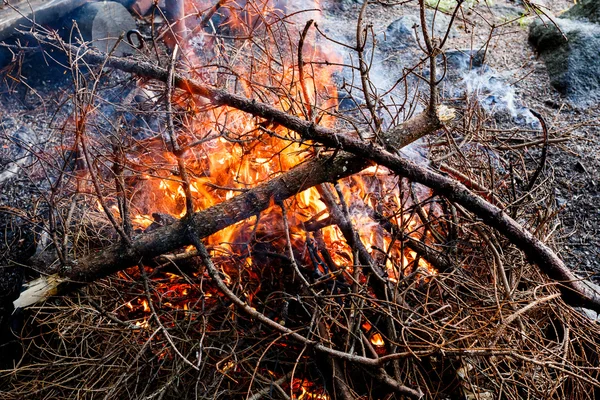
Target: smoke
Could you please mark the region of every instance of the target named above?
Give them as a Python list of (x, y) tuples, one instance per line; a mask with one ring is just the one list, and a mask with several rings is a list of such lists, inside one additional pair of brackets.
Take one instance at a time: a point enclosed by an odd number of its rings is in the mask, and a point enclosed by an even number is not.
[(467, 95), (471, 97), (475, 97), (481, 106), (491, 114), (500, 114), (504, 113), (510, 115), (514, 123), (520, 125), (534, 128), (538, 126), (539, 122), (531, 113), (527, 107), (523, 106), (519, 99), (513, 86), (509, 84), (505, 78), (492, 68), (484, 65), (466, 71), (462, 76), (462, 85)]

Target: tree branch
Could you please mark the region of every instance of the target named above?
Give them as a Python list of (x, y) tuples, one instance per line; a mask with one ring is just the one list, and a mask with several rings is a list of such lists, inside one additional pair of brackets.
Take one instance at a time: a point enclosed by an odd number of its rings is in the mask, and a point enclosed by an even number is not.
[[(294, 169), (244, 194), (195, 214), (189, 221), (197, 229), (202, 238), (267, 208), (274, 199), (280, 201), (319, 183), (328, 182), (356, 173), (369, 165), (369, 160), (389, 168), (399, 175), (429, 187), (438, 194), (465, 207), (490, 226), (496, 229), (517, 247), (550, 278), (561, 283), (559, 287), (565, 300), (572, 305), (581, 306), (600, 311), (600, 288), (590, 282), (584, 281), (567, 268), (557, 254), (500, 209), (471, 192), (461, 183), (402, 158), (376, 143), (366, 142), (349, 132), (340, 132), (311, 123), (267, 105), (187, 78), (179, 74), (174, 74), (175, 85), (182, 89), (209, 99), (214, 106), (229, 106), (276, 123), (300, 134), (303, 139), (317, 142), (353, 153), (358, 157), (344, 155), (336, 157), (329, 166), (321, 164), (320, 174), (315, 173), (312, 162)], [(184, 220), (137, 238), (128, 250), (118, 246), (112, 246), (89, 256), (72, 265), (64, 267), (59, 276), (81, 282), (88, 282), (138, 263), (141, 257), (153, 257), (188, 244), (184, 233), (189, 226)], [(90, 63), (104, 63), (108, 66), (138, 75), (166, 81), (169, 75), (166, 69), (149, 64), (116, 57), (110, 58), (96, 51), (63, 44)], [(395, 144), (391, 142), (394, 132), (408, 132), (406, 141), (422, 136), (435, 130), (440, 125), (439, 117), (429, 111), (413, 118), (383, 137), (387, 147), (402, 148), (402, 143)], [(292, 184), (287, 180), (293, 177)]]

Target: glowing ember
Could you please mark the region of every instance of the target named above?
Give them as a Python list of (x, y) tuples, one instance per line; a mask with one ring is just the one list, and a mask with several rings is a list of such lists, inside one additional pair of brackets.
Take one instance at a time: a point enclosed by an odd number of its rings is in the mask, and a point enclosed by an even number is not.
[(386, 345), (381, 335), (382, 334), (376, 333), (372, 335), (370, 340), (373, 345), (378, 347)]
[(302, 393), (295, 399), (302, 400), (307, 400), (311, 399), (316, 400), (329, 400), (330, 398), (331, 397), (324, 393), (316, 393), (308, 391), (305, 387), (301, 387)]
[(143, 329), (148, 329), (150, 327), (147, 319), (143, 319), (145, 320), (135, 322), (135, 326), (137, 326)]
[(294, 394), (292, 398), (298, 400), (330, 400), (330, 396), (326, 394), (322, 388), (315, 387), (315, 385), (308, 381), (296, 378), (293, 382), (292, 386), (294, 389)]

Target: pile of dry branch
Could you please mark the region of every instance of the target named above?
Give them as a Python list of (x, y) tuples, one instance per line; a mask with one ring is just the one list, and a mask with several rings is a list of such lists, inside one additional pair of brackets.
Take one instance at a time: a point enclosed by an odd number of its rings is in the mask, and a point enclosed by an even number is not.
[[(311, 21), (299, 26), (263, 1), (235, 4), (221, 1), (209, 9), (194, 33), (204, 32), (202, 56), (186, 39), (170, 50), (156, 48), (127, 59), (102, 54), (85, 44), (68, 44), (50, 32), (33, 34), (39, 41), (68, 55), (74, 86), (71, 116), (56, 134), (55, 154), (36, 153), (33, 168), (44, 168), (48, 185), (40, 184), (44, 206), (28, 217), (38, 222), (38, 251), (26, 264), (41, 275), (14, 304), (28, 307), (21, 335), (23, 355), (11, 369), (0, 371), (0, 380), (8, 398), (290, 398), (306, 399), (403, 398), (592, 398), (600, 386), (598, 364), (598, 325), (573, 306), (600, 310), (600, 292), (569, 270), (548, 244), (554, 231), (552, 208), (546, 197), (551, 178), (545, 175), (544, 162), (499, 168), (496, 161), (509, 159), (523, 148), (499, 153), (489, 145), (496, 140), (490, 117), (473, 101), (456, 101), (451, 111), (440, 97), (440, 59), (447, 38), (431, 36), (426, 23), (418, 33), (423, 59), (396, 84), (415, 96), (399, 104), (375, 92), (370, 81), (370, 28), (363, 20), (366, 2), (358, 19), (357, 42), (345, 47), (355, 64), (346, 66), (322, 48), (334, 46)], [(134, 118), (105, 114), (103, 88), (125, 86), (134, 78), (140, 107), (127, 110)], [(338, 96), (331, 82), (320, 78), (344, 67), (357, 78), (346, 86), (358, 107), (342, 113), (337, 110)], [(416, 165), (398, 151), (419, 139), (430, 147), (431, 165)], [(160, 131), (142, 138), (136, 136), (137, 120), (158, 119)], [(220, 31), (203, 27), (218, 9), (225, 16)], [(416, 80), (428, 82), (426, 93), (410, 89)], [(425, 1), (419, 1), (421, 17), (425, 21)]]

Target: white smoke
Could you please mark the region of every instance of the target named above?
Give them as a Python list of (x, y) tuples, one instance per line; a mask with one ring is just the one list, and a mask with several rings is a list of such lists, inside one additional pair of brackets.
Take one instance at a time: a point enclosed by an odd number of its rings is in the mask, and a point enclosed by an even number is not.
[(536, 127), (539, 123), (537, 119), (532, 115), (528, 108), (523, 106), (520, 102), (513, 86), (508, 83), (506, 79), (493, 69), (484, 65), (483, 67), (472, 69), (463, 74), (462, 83), (468, 96), (474, 96), (485, 110), (493, 114), (505, 112), (509, 114), (515, 123), (532, 127)]

